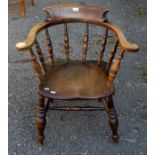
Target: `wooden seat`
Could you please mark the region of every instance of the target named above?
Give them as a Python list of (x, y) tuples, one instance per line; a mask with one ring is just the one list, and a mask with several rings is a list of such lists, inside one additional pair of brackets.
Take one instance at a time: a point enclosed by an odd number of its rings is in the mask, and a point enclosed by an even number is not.
[(53, 99), (73, 99), (77, 98), (86, 99), (96, 99), (105, 97), (113, 94), (114, 90), (113, 83), (108, 80), (108, 77), (105, 69), (106, 63), (102, 64), (102, 68), (97, 65), (97, 63), (95, 64), (94, 62), (82, 63), (78, 61), (73, 61), (67, 63), (55, 65), (49, 67), (46, 76), (45, 82), (40, 84), (39, 89), (40, 94)]
[[(88, 111), (104, 109), (102, 107), (78, 106), (53, 106), (50, 108), (49, 104), (52, 104), (55, 99), (65, 99), (69, 100), (78, 99), (98, 99), (102, 104), (108, 115), (110, 125), (112, 132), (112, 138), (113, 142), (118, 142), (119, 138), (118, 131), (118, 122), (117, 115), (112, 96), (114, 93), (114, 86), (113, 82), (120, 68), (121, 62), (126, 51), (131, 52), (138, 52), (138, 46), (127, 41), (127, 40), (119, 27), (109, 21), (106, 16), (108, 10), (104, 8), (95, 6), (95, 5), (71, 3), (72, 4), (67, 4), (52, 6), (43, 9), (47, 15), (45, 21), (37, 24), (32, 28), (26, 40), (16, 44), (16, 48), (20, 51), (29, 50), (30, 59), (32, 60), (33, 68), (40, 81), (38, 88), (39, 96), (39, 101), (36, 114), (36, 127), (38, 131), (38, 142), (43, 144), (44, 138), (44, 131), (46, 123), (46, 113), (48, 109), (55, 110), (90, 110)], [(68, 24), (80, 23), (85, 25), (82, 44), (82, 53), (78, 61), (71, 61), (70, 56), (71, 51), (70, 46)], [(63, 24), (64, 28), (64, 36), (62, 37), (64, 41), (64, 59), (62, 63), (58, 63), (55, 54), (56, 50), (54, 50), (52, 40), (48, 29), (60, 24)], [(89, 27), (95, 25), (100, 27), (104, 30), (100, 35), (101, 37), (100, 48), (94, 51), (98, 51), (97, 57), (97, 61), (87, 61), (87, 54), (89, 51), (90, 40)], [(45, 58), (45, 54), (41, 48), (38, 39), (39, 35), (36, 35), (41, 31), (45, 31), (45, 39), (47, 46), (48, 63)], [(56, 32), (55, 35), (60, 32)], [(45, 40), (42, 37), (41, 40)], [(106, 53), (108, 53), (106, 58)]]

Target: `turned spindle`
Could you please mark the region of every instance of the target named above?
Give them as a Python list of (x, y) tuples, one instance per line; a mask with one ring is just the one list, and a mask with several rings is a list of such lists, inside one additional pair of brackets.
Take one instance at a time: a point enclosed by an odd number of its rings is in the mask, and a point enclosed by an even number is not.
[(111, 52), (109, 53), (108, 58), (108, 62), (106, 68), (107, 73), (108, 73), (111, 65), (115, 56), (117, 49), (119, 41), (117, 40), (113, 47)]
[(99, 54), (98, 61), (98, 65), (101, 65), (102, 59), (105, 49), (106, 43), (107, 43), (108, 33), (108, 29), (106, 28), (105, 30), (104, 39), (102, 40), (100, 49)]
[(64, 27), (64, 46), (66, 59), (66, 63), (69, 59), (69, 43), (68, 30), (67, 24), (65, 22)]
[(45, 30), (45, 38), (48, 49), (48, 54), (50, 58), (51, 62), (51, 64), (54, 64), (54, 60), (53, 49), (52, 44), (49, 33), (47, 27)]
[(35, 45), (38, 56), (43, 68), (45, 72), (47, 72), (46, 65), (42, 51), (42, 50), (36, 38), (35, 43)]
[(120, 68), (121, 61), (123, 58), (123, 57), (125, 50), (122, 49), (121, 51), (116, 58), (114, 62), (111, 66), (111, 70), (110, 68), (108, 79), (111, 81), (113, 81), (115, 78)]
[(30, 58), (32, 62), (33, 66), (33, 68), (38, 77), (39, 77), (40, 81), (44, 81), (45, 77), (44, 79), (44, 74), (42, 72), (41, 67), (37, 59), (37, 57), (34, 53), (32, 49), (33, 48), (29, 48), (29, 52)]
[(85, 27), (85, 31), (83, 39), (83, 49), (82, 58), (82, 62), (86, 62), (86, 58), (88, 46), (88, 40), (89, 28), (89, 24), (87, 23)]

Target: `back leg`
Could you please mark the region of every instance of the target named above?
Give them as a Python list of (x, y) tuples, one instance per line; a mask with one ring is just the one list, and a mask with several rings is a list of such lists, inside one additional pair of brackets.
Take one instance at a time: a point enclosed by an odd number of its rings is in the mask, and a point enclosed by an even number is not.
[(35, 5), (35, 4), (34, 0), (29, 1), (31, 2), (31, 6), (34, 7)]
[(118, 122), (116, 110), (114, 106), (113, 100), (111, 95), (110, 97), (106, 98), (107, 99), (102, 99), (102, 101), (104, 105), (104, 107), (108, 115), (109, 120), (109, 124), (111, 128), (112, 132), (112, 139), (114, 143), (118, 143), (119, 139), (118, 130)]
[(25, 16), (25, 0), (20, 0), (20, 4), (22, 15), (23, 16)]
[(99, 98), (98, 101), (101, 102), (102, 102), (102, 98)]

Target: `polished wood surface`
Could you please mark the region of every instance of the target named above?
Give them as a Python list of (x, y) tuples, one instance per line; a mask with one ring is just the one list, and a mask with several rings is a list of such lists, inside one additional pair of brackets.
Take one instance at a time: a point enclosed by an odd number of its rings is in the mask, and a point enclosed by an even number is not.
[(45, 37), (46, 35), (45, 39), (48, 49), (48, 54), (51, 61), (51, 64), (54, 64), (54, 57), (53, 50), (52, 41), (51, 41), (49, 33), (47, 27), (45, 30)]
[(90, 20), (99, 19), (103, 21), (107, 21), (106, 15), (109, 10), (105, 8), (96, 6), (97, 5), (87, 4), (73, 3), (69, 3), (67, 4), (62, 4), (54, 6), (51, 6), (43, 9), (47, 14), (47, 16), (48, 20), (63, 19), (67, 18), (68, 19), (74, 21), (75, 19), (84, 20)]
[[(113, 94), (114, 92), (114, 87), (112, 82), (108, 81), (108, 76), (107, 76), (105, 68), (106, 68), (106, 63), (102, 63), (102, 68), (100, 68), (97, 64), (97, 62), (91, 61), (86, 62), (88, 63), (83, 63), (79, 61), (71, 61), (71, 62), (59, 64), (58, 65), (48, 66), (49, 68), (48, 72), (46, 75), (44, 83), (40, 83), (39, 90), (40, 94), (49, 98), (58, 99), (96, 99), (105, 97)], [(56, 92), (54, 93), (51, 92)]]
[[(61, 106), (49, 107), (50, 101), (54, 102), (54, 99), (62, 100), (90, 99), (97, 99), (101, 103), (103, 103), (104, 108), (106, 111), (109, 119), (109, 123), (112, 131), (112, 138), (113, 142), (118, 142), (119, 138), (118, 131), (118, 122), (117, 115), (112, 96), (113, 96), (115, 91), (114, 86), (114, 80), (116, 76), (120, 69), (121, 62), (126, 51), (131, 52), (137, 52), (139, 47), (135, 44), (128, 42), (120, 28), (114, 24), (108, 21), (106, 15), (108, 11), (107, 9), (87, 4), (82, 4), (72, 3), (68, 4), (52, 6), (42, 9), (46, 12), (47, 16), (44, 22), (39, 23), (34, 26), (29, 33), (27, 38), (24, 42), (20, 42), (16, 44), (17, 50), (21, 51), (28, 50), (30, 55), (30, 59), (32, 60), (33, 68), (40, 81), (38, 88), (39, 97), (39, 101), (37, 109), (36, 122), (36, 127), (38, 131), (38, 142), (43, 144), (44, 136), (44, 132), (46, 121), (46, 113), (48, 109), (57, 110), (64, 110), (68, 111), (72, 110), (76, 111), (83, 110), (87, 110), (91, 111), (96, 110), (103, 110), (99, 107), (94, 107), (88, 106), (84, 107), (78, 106)], [(69, 23), (76, 23), (78, 22), (85, 24), (85, 28), (83, 37), (82, 48), (82, 55), (80, 60), (70, 60), (70, 52), (69, 31), (68, 27)], [(103, 36), (98, 54), (98, 60), (94, 61), (87, 61), (87, 55), (89, 43), (89, 28), (91, 24), (93, 24), (102, 27), (105, 32)], [(52, 42), (53, 36), (51, 37), (49, 33), (48, 28), (60, 24), (64, 24), (64, 38), (62, 37), (64, 44), (64, 60), (58, 62), (55, 57)], [(44, 29), (45, 31), (45, 40), (47, 47), (47, 51), (50, 62), (45, 61), (45, 57), (37, 38), (37, 34)], [(110, 51), (107, 51), (108, 42), (109, 36), (109, 32), (112, 32), (114, 37), (114, 45), (111, 47), (110, 45)], [(105, 60), (104, 55), (107, 52), (109, 52), (107, 60)], [(36, 48), (36, 52), (33, 51), (34, 46)], [(47, 99), (47, 102), (44, 100)]]

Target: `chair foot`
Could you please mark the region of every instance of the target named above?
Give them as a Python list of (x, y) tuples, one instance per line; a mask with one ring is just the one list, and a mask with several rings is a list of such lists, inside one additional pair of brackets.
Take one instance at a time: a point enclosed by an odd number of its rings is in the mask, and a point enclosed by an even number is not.
[(119, 143), (119, 135), (112, 135), (112, 139), (113, 143)]
[[(44, 140), (44, 136), (38, 135), (37, 142), (42, 145), (43, 145)], [(40, 133), (38, 134), (42, 134), (44, 133)], [(39, 131), (38, 130), (38, 132), (39, 132)]]
[(45, 100), (43, 96), (39, 96), (39, 103), (37, 109), (36, 116), (36, 120), (35, 125), (36, 123), (36, 129), (38, 130), (38, 134), (37, 139), (38, 143), (39, 143), (43, 145), (44, 138), (45, 138), (44, 134), (44, 130), (46, 125), (46, 111), (44, 103), (44, 99)]
[(112, 97), (111, 95), (107, 100), (105, 99), (103, 99), (104, 106), (106, 111), (108, 115), (109, 120), (109, 124), (111, 128), (112, 132), (112, 140), (114, 143), (118, 143), (119, 142), (118, 127), (118, 121), (116, 109), (115, 109)]

